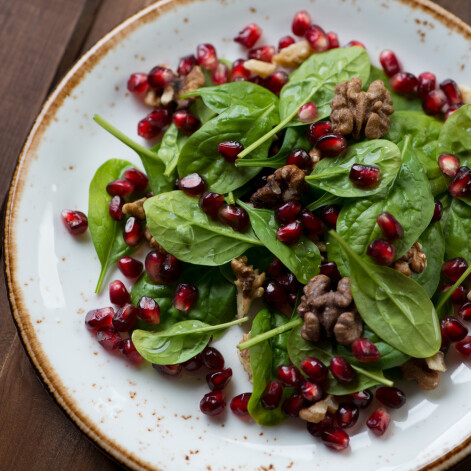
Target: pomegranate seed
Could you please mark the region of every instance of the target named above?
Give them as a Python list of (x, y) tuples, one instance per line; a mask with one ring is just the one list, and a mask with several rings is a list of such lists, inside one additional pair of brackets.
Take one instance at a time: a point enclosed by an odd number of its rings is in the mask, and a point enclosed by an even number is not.
[(230, 204), (232, 205), (224, 205), (219, 209), (218, 214), (219, 221), (224, 224), (230, 227), (234, 230), (238, 232), (242, 232), (248, 227), (250, 222), (248, 214), (243, 208)]
[(270, 265), (269, 264), (268, 273), (273, 277), (277, 277), (283, 275), (286, 271), (287, 270), (283, 263), (277, 258), (274, 258)]
[(177, 70), (178, 75), (183, 76), (185, 76), (189, 74), (193, 68), (197, 63), (196, 57), (193, 54), (182, 57), (180, 60)]
[(215, 192), (205, 191), (201, 196), (199, 200), (199, 206), (204, 213), (214, 218), (216, 218), (218, 214), (219, 209), (224, 205), (224, 195)]
[(379, 59), (382, 66), (385, 72), (388, 77), (392, 77), (403, 70), (396, 55), (392, 50), (383, 50), (380, 54)]
[(456, 105), (450, 106), (444, 115), (444, 119), (445, 121), (457, 110), (462, 106), (464, 105), (462, 104), (458, 104), (460, 105)]
[(457, 305), (461, 305), (466, 302), (468, 290), (465, 286), (461, 284), (455, 289), (450, 297), (450, 301), (454, 304)]
[(250, 50), (248, 54), (248, 58), (262, 61), (271, 63), (273, 57), (275, 53), (275, 48), (272, 46), (263, 46)]
[(367, 249), (367, 255), (375, 261), (380, 264), (385, 265), (390, 265), (394, 261), (395, 255), (395, 249), (393, 245), (388, 241), (384, 239), (379, 238), (372, 241), (369, 245)]
[(459, 310), (459, 314), (462, 319), (466, 321), (470, 321), (471, 319), (471, 302), (467, 302), (461, 306)]
[(148, 82), (150, 86), (158, 90), (162, 90), (170, 84), (174, 76), (174, 74), (172, 70), (166, 67), (161, 66), (157, 66), (152, 68), (148, 76)]
[(363, 363), (368, 363), (376, 361), (380, 359), (381, 355), (376, 345), (372, 341), (367, 338), (358, 338), (353, 342), (351, 346), (354, 357), (359, 361)]
[(129, 256), (125, 256), (120, 258), (117, 263), (119, 269), (125, 277), (130, 278), (137, 278), (142, 273), (143, 267), (143, 263)]
[(347, 44), (345, 47), (352, 47), (356, 46), (361, 47), (366, 50), (366, 49), (365, 45), (361, 42), (356, 40), (353, 40), (348, 43)]
[(164, 365), (152, 364), (152, 367), (157, 371), (168, 376), (179, 376), (182, 370), (182, 364)]
[(164, 128), (170, 124), (172, 120), (171, 114), (168, 109), (164, 108), (157, 108), (149, 113), (146, 118), (155, 126), (160, 129)]
[(302, 361), (300, 366), (304, 373), (312, 380), (316, 382), (321, 383), (327, 379), (328, 373), (328, 369), (321, 361), (316, 358), (310, 357), (305, 357)]
[(312, 170), (312, 161), (307, 151), (301, 148), (297, 148), (292, 150), (288, 156), (286, 161), (286, 165), (295, 165), (302, 170)]
[(202, 364), (201, 355), (199, 354), (182, 363), (183, 368), (188, 371), (193, 372), (198, 370), (203, 366)]
[(128, 180), (122, 179), (118, 179), (108, 183), (106, 188), (107, 192), (112, 196), (119, 196), (123, 197), (133, 192), (135, 188), (134, 184)]
[(120, 341), (118, 345), (118, 348), (120, 352), (127, 360), (136, 365), (140, 364), (145, 360), (136, 349), (131, 339), (127, 338)]
[(335, 230), (338, 218), (340, 211), (340, 207), (336, 205), (327, 205), (329, 206), (325, 206), (322, 212), (322, 218), (327, 227)]
[(356, 378), (356, 374), (354, 370), (351, 366), (346, 359), (340, 356), (333, 356), (330, 362), (330, 370), (335, 379), (336, 379), (340, 382), (345, 383), (351, 383)]
[(284, 224), (289, 223), (294, 221), (298, 215), (301, 209), (301, 203), (295, 200), (291, 200), (285, 203), (284, 203), (275, 209), (275, 217), (276, 221), (280, 224)]
[(329, 448), (339, 451), (345, 450), (349, 445), (349, 437), (347, 433), (342, 429), (337, 427), (332, 427), (334, 428), (327, 429), (321, 432), (321, 439), (324, 444)]
[(373, 399), (373, 395), (370, 390), (367, 389), (365, 390), (349, 394), (354, 404), (363, 409), (369, 406)]
[(303, 231), (302, 224), (298, 221), (294, 221), (294, 222), (281, 226), (277, 230), (276, 235), (277, 239), (287, 245), (292, 245), (298, 243), (302, 235)]
[(378, 167), (366, 165), (358, 164), (353, 164), (349, 174), (349, 178), (355, 186), (362, 188), (368, 188), (373, 186), (377, 184), (379, 179), (380, 174), (380, 170)]
[(467, 166), (462, 166), (448, 187), (448, 191), (450, 195), (456, 198), (462, 198), (466, 197), (471, 196), (471, 171)]
[(329, 277), (333, 283), (337, 283), (342, 278), (336, 263), (332, 261), (333, 262), (323, 262), (320, 267), (320, 274), (322, 274)]
[(384, 434), (391, 421), (390, 415), (384, 408), (380, 407), (373, 412), (367, 420), (366, 423), (367, 427), (373, 431), (376, 435), (380, 436)]
[(467, 261), (461, 257), (456, 257), (458, 258), (451, 259), (443, 263), (441, 269), (444, 275), (452, 281), (456, 282), (467, 269), (468, 265)]
[(301, 122), (306, 123), (310, 123), (316, 119), (318, 115), (318, 111), (316, 106), (313, 102), (309, 101), (300, 107), (298, 111), (298, 118)]
[(129, 92), (136, 93), (141, 93), (146, 92), (149, 86), (147, 78), (147, 74), (143, 73), (133, 73), (129, 78), (127, 84), (127, 88)]
[(337, 33), (333, 32), (327, 32), (326, 35), (328, 40), (329, 46), (328, 50), (332, 49), (339, 48), (339, 41)]
[(120, 221), (123, 219), (124, 215), (122, 211), (122, 208), (124, 204), (124, 202), (123, 198), (117, 195), (110, 200), (109, 207), (109, 213), (112, 219), (117, 220), (115, 221)]
[(316, 144), (317, 149), (320, 151), (323, 157), (335, 157), (341, 154), (347, 147), (347, 142), (344, 136), (340, 134), (327, 134), (319, 138)]
[(281, 401), (283, 392), (283, 387), (281, 383), (276, 380), (271, 380), (267, 385), (261, 397), (260, 401), (263, 408), (267, 410), (271, 410), (276, 409), (279, 405)]
[(134, 217), (130, 217), (127, 221), (123, 233), (123, 238), (126, 244), (132, 247), (138, 247), (144, 238), (144, 234), (142, 226), (141, 221)]
[(104, 308), (92, 310), (88, 312), (85, 318), (85, 324), (88, 329), (94, 331), (103, 328), (111, 327), (114, 314), (114, 309), (111, 307)]
[(243, 393), (236, 396), (231, 400), (230, 407), (234, 414), (240, 417), (249, 417), (248, 406), (249, 401), (251, 397), (252, 393)]
[(236, 141), (223, 141), (218, 144), (218, 153), (227, 161), (231, 163), (236, 162), (238, 154), (244, 150), (244, 146), (240, 142)]
[(281, 308), (286, 305), (288, 301), (286, 292), (281, 285), (277, 282), (272, 280), (267, 283), (265, 287), (264, 298), (268, 303), (276, 308)]
[(121, 306), (125, 304), (130, 303), (131, 299), (130, 295), (128, 291), (124, 285), (120, 280), (115, 280), (110, 283), (109, 288), (109, 293), (110, 301), (114, 304)]
[(182, 311), (188, 311), (192, 307), (196, 300), (198, 296), (198, 289), (193, 285), (185, 283), (178, 283), (173, 299), (173, 305), (177, 310)]
[(308, 129), (307, 136), (310, 143), (315, 146), (320, 138), (328, 134), (332, 134), (332, 126), (331, 122), (327, 121), (320, 121), (311, 124)]
[(442, 335), (442, 339), (444, 336), (448, 341), (452, 343), (457, 342), (462, 340), (466, 337), (468, 333), (468, 329), (462, 322), (457, 319), (453, 317), (446, 317), (441, 321), (440, 326)]
[(440, 83), (440, 88), (445, 94), (449, 105), (453, 106), (454, 105), (462, 104), (463, 100), (460, 89), (459, 89), (458, 85), (453, 79), (447, 79)]
[(205, 394), (200, 402), (200, 411), (206, 415), (215, 416), (221, 414), (225, 410), (226, 404), (224, 393), (220, 390), (216, 390)]
[(355, 404), (347, 403), (341, 403), (336, 413), (337, 424), (343, 429), (351, 428), (353, 426), (357, 423), (359, 416), (359, 408)]
[(391, 408), (396, 409), (400, 408), (405, 404), (406, 400), (406, 396), (403, 391), (395, 387), (389, 387), (385, 386), (377, 389), (376, 394), (376, 398), (385, 405)]
[(207, 369), (212, 370), (219, 370), (223, 369), (224, 365), (224, 358), (220, 352), (216, 348), (212, 347), (206, 347), (201, 354), (201, 360), (203, 364)]
[(97, 333), (97, 339), (101, 346), (107, 350), (110, 351), (116, 350), (121, 340), (121, 338), (114, 328), (110, 327), (106, 327), (98, 330)]
[(295, 366), (279, 366), (277, 370), (277, 378), (286, 386), (290, 386), (298, 389), (300, 387), (303, 380), (303, 376)]
[(296, 13), (293, 19), (292, 24), (292, 30), (295, 35), (300, 36), (304, 36), (307, 30), (311, 24), (311, 18), (308, 12), (303, 10)]
[(296, 42), (294, 38), (291, 36), (288, 35), (283, 37), (279, 40), (278, 47), (278, 51), (279, 51), (295, 43)]
[(148, 185), (149, 181), (146, 175), (142, 172), (135, 168), (129, 168), (124, 172), (123, 177), (126, 180), (130, 181), (134, 186), (134, 191), (143, 191)]
[(154, 250), (147, 254), (145, 262), (145, 268), (148, 276), (154, 283), (161, 284), (168, 284), (176, 281), (180, 277), (182, 270), (182, 264), (177, 258), (170, 254), (162, 253)]
[(197, 130), (200, 126), (200, 120), (188, 110), (177, 110), (173, 115), (172, 120), (176, 127), (180, 130), (186, 134), (191, 134)]
[(454, 344), (455, 349), (466, 359), (464, 360), (471, 360), (471, 336), (467, 336), (462, 340), (461, 341)]
[(237, 81), (240, 80), (247, 80), (251, 77), (251, 72), (244, 67), (245, 60), (243, 59), (237, 59), (233, 64), (231, 72), (231, 82)]
[(307, 422), (307, 429), (310, 434), (316, 437), (320, 437), (321, 433), (325, 430), (331, 429), (334, 425), (334, 415), (327, 413), (321, 421), (317, 423)]
[(417, 91), (419, 97), (424, 98), (430, 92), (436, 88), (436, 76), (432, 73), (428, 72), (424, 72), (418, 76), (418, 80)]
[(205, 191), (205, 186), (206, 186), (205, 182), (201, 176), (195, 172), (191, 174), (184, 177), (179, 180), (178, 185), (179, 189), (189, 196), (197, 196), (201, 194)]
[(435, 200), (434, 212), (431, 223), (432, 222), (436, 222), (440, 221), (443, 215), (443, 205), (440, 200)]
[(159, 133), (160, 132), (160, 128), (154, 125), (150, 120), (148, 117), (146, 117), (138, 122), (138, 135), (146, 139), (152, 139), (156, 137)]
[(141, 319), (147, 323), (156, 325), (160, 323), (160, 306), (152, 297), (142, 296), (139, 300), (137, 306), (139, 310), (139, 314), (138, 314)]
[(287, 73), (283, 71), (277, 71), (268, 78), (266, 85), (269, 90), (274, 94), (278, 95), (285, 84), (289, 81), (289, 77)]
[(234, 39), (234, 41), (240, 44), (249, 49), (252, 48), (261, 36), (262, 32), (261, 28), (255, 23), (251, 23), (240, 31)]
[(444, 106), (447, 105), (447, 99), (445, 93), (441, 90), (432, 90), (423, 98), (422, 107), (424, 111), (427, 115), (434, 116), (440, 113)]
[(324, 392), (321, 386), (314, 382), (305, 380), (301, 386), (300, 391), (302, 395), (307, 401), (316, 402), (320, 400), (324, 396)]
[(304, 407), (305, 401), (301, 394), (295, 393), (286, 399), (285, 399), (282, 405), (282, 411), (286, 416), (293, 417), (299, 417), (299, 411)]
[(403, 227), (401, 225), (393, 215), (387, 212), (379, 214), (377, 218), (377, 222), (383, 233), (388, 240), (395, 240), (403, 237), (404, 233)]
[(88, 219), (86, 215), (81, 211), (69, 210), (66, 209), (61, 211), (61, 218), (64, 225), (69, 233), (73, 235), (78, 235), (83, 234), (87, 230), (88, 226)]
[(128, 332), (134, 325), (137, 319), (139, 311), (136, 307), (131, 304), (126, 304), (117, 310), (113, 318), (113, 327), (119, 332)]
[(216, 85), (221, 85), (227, 83), (229, 80), (229, 70), (228, 66), (224, 63), (219, 61), (216, 67), (212, 72), (211, 77), (212, 82)]
[(286, 273), (279, 276), (278, 276), (276, 281), (288, 292), (297, 293), (297, 292), (299, 288), (299, 284), (296, 278), (293, 273)]
[(232, 377), (232, 368), (227, 368), (221, 370), (210, 373), (206, 376), (206, 380), (209, 387), (212, 391), (217, 390), (221, 390), (225, 388), (225, 387), (230, 381)]
[(441, 154), (438, 159), (438, 164), (442, 173), (448, 176), (452, 177), (456, 176), (460, 168), (460, 161), (455, 155), (451, 154)]
[(318, 235), (323, 232), (324, 226), (321, 220), (310, 211), (307, 208), (301, 211), (300, 217), (302, 224), (304, 228), (310, 234), (314, 235)]
[(417, 78), (413, 74), (406, 72), (399, 72), (390, 78), (390, 85), (393, 91), (404, 94), (415, 92), (418, 82)]
[(324, 31), (320, 26), (316, 25), (310, 25), (305, 34), (305, 38), (309, 43), (312, 48), (317, 52), (323, 52), (329, 49), (329, 41)]

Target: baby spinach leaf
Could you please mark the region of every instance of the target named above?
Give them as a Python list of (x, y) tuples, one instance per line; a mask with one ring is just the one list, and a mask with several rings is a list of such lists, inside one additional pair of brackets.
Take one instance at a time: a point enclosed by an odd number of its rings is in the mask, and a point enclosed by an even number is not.
[(89, 193), (88, 216), (89, 229), (96, 252), (101, 265), (101, 271), (95, 292), (99, 293), (107, 272), (113, 263), (123, 256), (133, 253), (136, 249), (129, 246), (124, 242), (123, 236), (123, 232), (125, 221), (116, 221), (109, 216), (109, 204), (112, 198), (105, 189), (108, 183), (120, 177), (125, 169), (132, 166), (130, 162), (117, 159), (110, 159), (98, 168), (90, 184)]
[(348, 258), (343, 252), (337, 240), (330, 236), (331, 235), (327, 232), (324, 236), (326, 242), (327, 250), (327, 259), (330, 261), (334, 261), (337, 265), (337, 267), (342, 277), (350, 277), (350, 267)]
[[(233, 163), (227, 161), (219, 155), (217, 149), (219, 143), (223, 141), (234, 140), (246, 145), (265, 133), (272, 127), (271, 118), (277, 107), (272, 104), (263, 109), (238, 105), (233, 106), (223, 113), (203, 125), (200, 129), (190, 136), (181, 150), (178, 162), (178, 172), (181, 177), (196, 172), (204, 178), (210, 190), (221, 193), (227, 193), (242, 186), (259, 172), (261, 168), (235, 168)], [(267, 158), (269, 142), (258, 148), (251, 156), (251, 158), (263, 159)]]
[[(349, 146), (347, 150), (336, 158), (324, 158), (316, 165), (312, 173), (306, 177), (306, 182), (316, 187), (343, 198), (360, 197), (369, 196), (380, 192), (387, 189), (391, 184), (398, 172), (401, 166), (401, 153), (398, 147), (390, 141), (378, 139), (378, 140), (365, 141)], [(378, 185), (370, 189), (357, 187), (350, 179), (349, 175), (352, 165), (357, 164), (374, 166), (380, 168), (380, 180)]]
[(415, 281), (389, 267), (373, 264), (359, 257), (335, 231), (330, 231), (331, 236), (336, 238), (348, 256), (350, 261), (351, 290), (357, 308), (362, 318), (375, 333), (386, 342), (405, 354), (418, 358), (426, 358), (435, 354), (440, 347), (441, 341), (440, 329), (436, 311), (425, 290)]
[(198, 198), (190, 197), (179, 191), (172, 191), (147, 199), (144, 206), (147, 217), (147, 223), (150, 231), (157, 241), (170, 253), (185, 262), (200, 265), (221, 265), (244, 253), (250, 247), (262, 244), (250, 229), (243, 233), (238, 232), (207, 216), (199, 207)]
[[(272, 369), (273, 376), (277, 377), (276, 376), (278, 367), (290, 364), (290, 359), (288, 354), (287, 349), (288, 340), (290, 332), (288, 331), (281, 334), (274, 336), (271, 340), (272, 350), (273, 352)], [(272, 319), (271, 326), (272, 329), (287, 324), (290, 319), (283, 314), (275, 311), (272, 315)]]
[(178, 129), (173, 122), (166, 131), (163, 137), (159, 148), (157, 154), (160, 159), (165, 165), (165, 170), (164, 175), (168, 177), (173, 176), (181, 150), (188, 137), (180, 134)]
[(343, 201), (342, 198), (327, 192), (326, 192), (315, 201), (309, 204), (307, 207), (310, 211), (313, 211), (320, 208), (324, 206), (335, 204), (339, 204)]
[(190, 107), (190, 111), (194, 113), (200, 119), (201, 123), (205, 123), (211, 119), (216, 116), (217, 113), (210, 108), (206, 106), (204, 102), (200, 99), (196, 99)]
[(283, 262), (286, 267), (290, 269), (299, 281), (303, 283), (307, 283), (314, 276), (319, 273), (320, 257), (319, 250), (315, 244), (304, 236), (296, 244), (289, 246), (279, 241), (276, 236), (276, 232), (278, 225), (276, 221), (272, 210), (262, 209), (256, 209), (249, 205), (238, 200), (238, 204), (248, 212), (253, 230), (257, 236), (270, 251)]
[(454, 198), (449, 200), (449, 208), (444, 215), (444, 220), (445, 252), (444, 260), (459, 257), (464, 257), (466, 260), (471, 261), (471, 208), (461, 200)]

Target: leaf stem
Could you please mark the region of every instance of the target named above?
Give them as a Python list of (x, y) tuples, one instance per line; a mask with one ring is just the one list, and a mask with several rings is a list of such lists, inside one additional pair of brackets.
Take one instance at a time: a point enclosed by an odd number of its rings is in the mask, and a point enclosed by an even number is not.
[(453, 293), (461, 284), (471, 273), (471, 266), (468, 267), (468, 268), (455, 283), (452, 287), (447, 290), (441, 298), (436, 307), (436, 311), (439, 312), (444, 305), (448, 300)]
[(258, 335), (246, 341), (241, 343), (237, 346), (240, 351), (245, 350), (261, 342), (292, 329), (299, 326), (303, 324), (303, 319), (297, 318), (283, 325)]
[(372, 379), (380, 383), (390, 387), (394, 385), (394, 382), (385, 378), (383, 378), (373, 373), (372, 373), (365, 369), (356, 366), (352, 364), (351, 363), (352, 368), (359, 373)]
[(283, 164), (278, 162), (271, 162), (269, 157), (268, 159), (251, 159), (243, 160), (237, 159), (235, 162), (235, 166), (238, 167), (257, 167), (262, 168), (260, 167), (278, 168), (282, 166), (283, 166)]
[(95, 290), (95, 294), (99, 294), (100, 291), (104, 281), (107, 271), (107, 267), (105, 266), (103, 266), (100, 272), (100, 274)]
[(226, 199), (227, 203), (232, 205), (235, 204), (235, 200), (233, 192), (231, 192), (233, 191), (229, 192), (225, 199)]
[(185, 335), (198, 333), (211, 332), (225, 329), (229, 327), (247, 322), (249, 319), (249, 317), (242, 317), (244, 318), (237, 319), (233, 321), (213, 326), (214, 325), (208, 325), (207, 327), (203, 327), (188, 331), (179, 332), (177, 331), (170, 334), (163, 331), (161, 332), (167, 337), (172, 337)]

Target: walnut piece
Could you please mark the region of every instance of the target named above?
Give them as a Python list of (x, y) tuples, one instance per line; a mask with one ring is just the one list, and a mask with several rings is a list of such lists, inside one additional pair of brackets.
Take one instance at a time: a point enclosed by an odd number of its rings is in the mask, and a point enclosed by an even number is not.
[(275, 64), (259, 60), (253, 59), (249, 59), (244, 62), (243, 67), (258, 76), (263, 78), (267, 78), (275, 72), (276, 68)]
[(260, 274), (258, 269), (254, 269), (252, 265), (247, 265), (248, 260), (246, 256), (241, 256), (231, 261), (231, 267), (236, 277), (235, 284), (237, 288), (237, 318), (241, 318), (247, 315), (249, 312), (251, 304), (254, 299), (262, 297), (264, 293), (263, 283), (265, 282), (266, 276), (264, 272)]
[(144, 235), (150, 246), (154, 249), (162, 253), (167, 253), (165, 249), (160, 245), (152, 235), (147, 225), (146, 223), (146, 225), (145, 231)]
[(279, 203), (291, 200), (299, 200), (308, 187), (308, 185), (305, 180), (305, 172), (294, 165), (287, 165), (276, 170), (273, 174), (268, 177), (266, 185), (256, 191), (252, 196), (250, 202), (257, 208), (267, 208), (272, 209), (276, 207)]
[(415, 380), (420, 388), (427, 390), (432, 390), (438, 387), (440, 380), (440, 371), (430, 369), (427, 365), (426, 360), (422, 359), (411, 358), (401, 366), (402, 377), (406, 380)]
[(425, 254), (422, 250), (422, 246), (417, 240), (410, 249), (400, 258), (393, 264), (393, 268), (407, 276), (412, 278), (412, 271), (416, 273), (421, 273), (426, 269), (427, 265), (427, 259)]
[(206, 80), (203, 72), (200, 66), (194, 66), (188, 74), (188, 75), (184, 77), (183, 82), (180, 89), (179, 96), (191, 92), (200, 88), (204, 86)]
[(361, 91), (362, 83), (361, 78), (355, 77), (348, 82), (344, 81), (336, 85), (334, 98), (330, 105), (332, 110), (330, 117), (332, 124), (332, 128), (335, 133), (350, 134), (357, 140), (363, 131), (367, 139), (377, 139), (383, 137), (387, 132), (390, 125), (390, 119), (387, 117), (394, 112), (392, 99), (389, 92), (381, 80), (377, 80), (371, 83), (367, 92)]
[(275, 65), (287, 68), (292, 68), (296, 67), (300, 65), (315, 52), (311, 47), (308, 41), (302, 40), (282, 49), (282, 50), (273, 56), (272, 61)]
[(446, 365), (444, 359), (444, 353), (440, 351), (433, 356), (425, 359), (428, 368), (433, 371), (445, 372), (446, 370)]
[(350, 284), (350, 278), (343, 278), (339, 281), (336, 291), (330, 291), (331, 283), (330, 278), (324, 275), (317, 275), (311, 279), (304, 289), (300, 304), (298, 308), (298, 313), (305, 321), (300, 335), (306, 340), (316, 342), (320, 340), (322, 329), (329, 338), (334, 334), (338, 342), (345, 345), (350, 345), (353, 341), (361, 336), (362, 330), (362, 322), (353, 303)]
[(155, 108), (159, 107), (161, 104), (161, 99), (160, 97), (154, 89), (150, 88), (146, 92), (144, 100), (145, 105), (146, 105), (150, 107)]
[(315, 148), (313, 148), (309, 153), (309, 155), (311, 159), (312, 164), (312, 168), (316, 168), (315, 167), (321, 159), (321, 152)]
[(471, 87), (464, 85), (459, 85), (460, 93), (461, 91), (462, 99), (464, 104), (470, 104), (471, 102)]
[[(252, 375), (252, 371), (250, 361), (250, 349), (240, 350), (237, 347), (237, 353), (241, 364), (242, 364), (243, 368), (247, 373), (249, 382), (253, 383)], [(243, 334), (242, 338), (239, 344), (246, 341), (250, 339), (250, 332), (246, 334)]]
[(141, 220), (145, 220), (146, 216), (143, 205), (147, 198), (145, 197), (140, 199), (133, 202), (127, 203), (123, 205), (122, 210), (123, 214), (129, 215)]
[(299, 415), (300, 418), (308, 422), (317, 423), (321, 422), (326, 416), (327, 412), (332, 414), (336, 412), (338, 408), (338, 404), (336, 401), (335, 397), (331, 395), (327, 395), (324, 399), (315, 403), (309, 407), (300, 410)]

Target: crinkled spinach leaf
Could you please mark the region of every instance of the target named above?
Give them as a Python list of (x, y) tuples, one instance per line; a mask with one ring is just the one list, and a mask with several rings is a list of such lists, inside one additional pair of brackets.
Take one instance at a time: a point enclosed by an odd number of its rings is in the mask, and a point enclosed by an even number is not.
[(165, 165), (165, 170), (164, 175), (169, 177), (173, 175), (175, 171), (180, 153), (181, 150), (188, 137), (179, 133), (178, 129), (173, 122), (168, 128), (165, 133), (160, 144), (157, 154), (158, 156)]
[(463, 257), (471, 263), (471, 208), (461, 200), (446, 195), (446, 198), (442, 198), (441, 201), (444, 202), (444, 214), (442, 220), (445, 239), (445, 254), (444, 259), (447, 260), (458, 257)]

